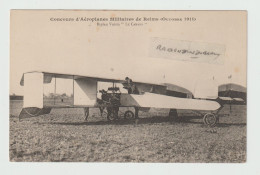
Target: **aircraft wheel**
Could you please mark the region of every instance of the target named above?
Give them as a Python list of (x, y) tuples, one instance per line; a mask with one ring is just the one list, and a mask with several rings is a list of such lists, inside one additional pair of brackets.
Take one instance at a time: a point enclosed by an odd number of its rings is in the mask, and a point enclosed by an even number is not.
[(211, 127), (214, 127), (215, 126), (217, 122), (217, 118), (216, 115), (215, 115), (211, 113), (207, 113), (209, 114), (205, 114), (203, 118), (203, 122), (207, 125)]
[(134, 113), (131, 111), (129, 110), (124, 113), (124, 118), (128, 120), (134, 119), (135, 117)]
[(117, 110), (112, 109), (112, 110), (108, 112), (107, 117), (108, 120), (111, 121), (116, 121), (114, 120), (118, 119), (118, 117), (116, 111)]
[(109, 121), (113, 121), (117, 119), (116, 118), (114, 114), (111, 114), (107, 116), (107, 118)]

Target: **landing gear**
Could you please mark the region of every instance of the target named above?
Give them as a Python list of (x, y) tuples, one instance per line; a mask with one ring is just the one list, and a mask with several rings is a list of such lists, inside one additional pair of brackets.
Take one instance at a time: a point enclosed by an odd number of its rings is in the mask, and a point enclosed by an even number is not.
[(86, 122), (89, 116), (89, 107), (85, 108), (84, 109), (85, 120)]
[(204, 124), (209, 125), (207, 126), (214, 127), (219, 121), (219, 117), (216, 115), (212, 113), (208, 113), (204, 115), (203, 120)]
[(118, 115), (119, 107), (107, 107), (107, 111), (108, 113), (107, 114), (107, 118), (109, 121), (113, 121), (118, 119)]
[(139, 117), (139, 108), (137, 107), (135, 107), (135, 119), (138, 119)]
[(131, 111), (129, 110), (124, 113), (124, 118), (128, 120), (134, 119), (135, 118), (135, 114)]
[(178, 114), (176, 109), (170, 109), (169, 114), (169, 116), (170, 120), (177, 121), (178, 117)]
[(139, 108), (137, 107), (135, 107), (135, 127), (139, 122)]
[(105, 107), (99, 107), (101, 118), (103, 115)]

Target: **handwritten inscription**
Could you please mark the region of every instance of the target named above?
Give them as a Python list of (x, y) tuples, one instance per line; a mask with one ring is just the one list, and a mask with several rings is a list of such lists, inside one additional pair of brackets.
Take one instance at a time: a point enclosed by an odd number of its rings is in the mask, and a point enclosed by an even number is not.
[[(195, 56), (200, 55), (209, 55), (209, 56), (213, 55), (217, 56), (215, 58), (219, 57), (221, 54), (213, 52), (207, 51), (192, 50), (182, 49), (172, 48), (168, 48), (159, 44), (156, 48), (157, 49), (160, 51), (174, 52), (175, 53), (186, 54), (197, 55)], [(190, 58), (198, 58), (200, 57), (190, 56)]]
[(197, 42), (183, 41), (167, 39), (156, 38), (152, 38), (151, 41), (149, 53), (149, 56), (154, 57), (166, 58), (168, 59), (185, 61), (200, 62), (208, 63), (213, 64), (223, 64), (224, 62), (224, 58), (225, 48), (223, 45), (217, 44), (207, 43)]

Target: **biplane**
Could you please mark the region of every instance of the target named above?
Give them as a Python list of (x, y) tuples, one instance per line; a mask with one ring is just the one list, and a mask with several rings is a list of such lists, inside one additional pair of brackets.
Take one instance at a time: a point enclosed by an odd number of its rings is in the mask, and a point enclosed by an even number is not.
[[(135, 109), (135, 113), (129, 110), (124, 113), (124, 117), (127, 119), (135, 119), (139, 117), (138, 113), (141, 110), (147, 110), (151, 108), (162, 108), (169, 109), (169, 117), (174, 118), (178, 118), (177, 110), (188, 110), (193, 111), (201, 115), (205, 124), (209, 126), (214, 126), (218, 121), (219, 112), (223, 106), (219, 103), (217, 99), (197, 98), (187, 98), (177, 97), (172, 93), (168, 93), (174, 91), (170, 84), (164, 84), (144, 82), (136, 82), (127, 77), (124, 79), (118, 79), (107, 77), (102, 77), (82, 75), (55, 73), (56, 72), (33, 71), (24, 73), (20, 83), (21, 86), (24, 86), (24, 99), (23, 108), (19, 115), (19, 119), (42, 115), (50, 113), (52, 108), (84, 108), (85, 119), (87, 119), (89, 115), (89, 108), (99, 108), (101, 113), (106, 109), (107, 113), (107, 119), (112, 121), (117, 120), (119, 108), (124, 107), (131, 107)], [(57, 79), (55, 78), (71, 79), (73, 83), (73, 96), (72, 103), (68, 105), (61, 105), (58, 103), (44, 103), (43, 85), (47, 83), (51, 83), (52, 79)], [(97, 86), (98, 82), (106, 82), (111, 83), (112, 86), (107, 89), (103, 89), (99, 91)], [(116, 84), (121, 84), (127, 91), (127, 93), (122, 93)], [(100, 98), (97, 97), (98, 92), (102, 94)]]

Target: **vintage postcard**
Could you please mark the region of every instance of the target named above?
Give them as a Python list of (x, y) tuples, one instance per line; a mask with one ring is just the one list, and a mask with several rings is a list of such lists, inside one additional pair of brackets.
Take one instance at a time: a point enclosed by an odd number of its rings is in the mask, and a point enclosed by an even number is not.
[(13, 162), (140, 162), (174, 163), (187, 162), (192, 163), (217, 162), (246, 163), (247, 120), (247, 11), (138, 11), (82, 10), (10, 10), (10, 115), (9, 160)]

